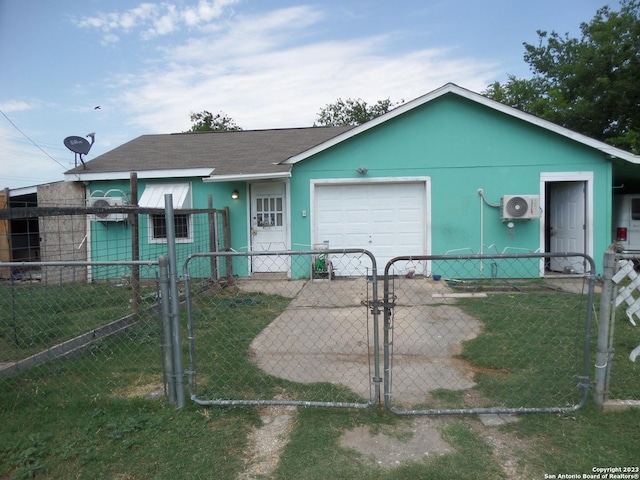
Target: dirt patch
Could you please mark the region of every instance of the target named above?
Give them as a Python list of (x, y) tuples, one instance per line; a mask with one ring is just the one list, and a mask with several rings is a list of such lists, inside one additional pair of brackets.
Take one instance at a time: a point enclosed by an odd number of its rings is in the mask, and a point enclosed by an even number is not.
[(494, 457), (503, 470), (507, 478), (514, 480), (527, 480), (535, 475), (525, 461), (530, 455), (532, 443), (502, 432), (495, 426), (489, 427), (474, 419), (455, 417), (417, 417), (393, 426), (387, 427), (373, 434), (370, 427), (361, 427), (345, 432), (340, 439), (340, 446), (353, 449), (362, 454), (364, 461), (386, 468), (395, 468), (407, 462), (419, 462), (432, 457), (453, 453), (455, 449), (441, 438), (440, 429), (443, 424), (453, 422), (464, 422), (492, 448)]
[(364, 459), (381, 467), (390, 468), (397, 467), (408, 461), (420, 462), (427, 458), (451, 453), (455, 450), (442, 439), (438, 427), (447, 419), (437, 419), (425, 417), (421, 417), (401, 422), (391, 427), (385, 428), (373, 435), (369, 427), (358, 427), (344, 433), (340, 439), (340, 445), (345, 448), (353, 449), (362, 454)]
[(114, 392), (115, 396), (127, 398), (158, 398), (163, 396), (166, 394), (163, 384), (156, 381), (144, 382), (142, 379), (134, 384), (118, 390)]
[(296, 408), (291, 406), (275, 406), (262, 407), (261, 414), (262, 426), (253, 430), (250, 434), (248, 448), (245, 452), (245, 470), (239, 475), (238, 480), (245, 480), (269, 478), (279, 463), (281, 453), (289, 440), (289, 436), (294, 424), (296, 415)]
[(526, 463), (526, 459), (530, 457), (530, 452), (533, 445), (530, 441), (527, 441), (502, 432), (495, 428), (488, 428), (481, 423), (477, 422), (472, 422), (472, 429), (488, 444), (492, 447), (494, 457), (510, 480), (526, 480), (534, 477), (534, 474)]
[[(443, 425), (453, 422), (464, 422), (492, 448), (494, 457), (505, 473), (507, 478), (516, 480), (532, 478), (533, 474), (526, 461), (533, 445), (530, 441), (524, 440), (499, 431), (500, 422), (489, 426), (474, 418), (424, 416), (404, 419), (394, 424), (378, 427), (362, 426), (344, 432), (338, 441), (341, 447), (354, 450), (361, 454), (363, 462), (389, 469), (398, 467), (408, 462), (421, 462), (427, 459), (452, 453), (456, 450), (441, 437), (440, 430)], [(238, 477), (239, 480), (254, 480), (270, 478), (279, 464), (280, 456), (289, 441), (290, 434), (295, 425), (296, 406), (265, 406), (260, 409), (262, 425), (250, 432), (247, 450), (244, 452), (245, 468)]]

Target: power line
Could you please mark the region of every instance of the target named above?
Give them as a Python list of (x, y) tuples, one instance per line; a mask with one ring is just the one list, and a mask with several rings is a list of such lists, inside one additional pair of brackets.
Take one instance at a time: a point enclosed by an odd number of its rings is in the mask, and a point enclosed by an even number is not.
[[(29, 143), (23, 136), (19, 135), (14, 135), (3, 132), (0, 132), (0, 139), (7, 139), (13, 142), (23, 144)], [(68, 152), (68, 149), (64, 148), (61, 143), (55, 144), (48, 142), (42, 142), (42, 141), (38, 143), (44, 148), (63, 151)]]
[(5, 180), (12, 181), (25, 181), (32, 182), (35, 180), (39, 181), (50, 182), (52, 178), (48, 177), (26, 177), (18, 176), (4, 175), (0, 175), (0, 180), (1, 178), (4, 182)]
[(48, 153), (37, 144), (18, 127), (1, 109), (0, 114), (2, 114), (13, 127), (19, 132), (30, 142), (43, 153), (52, 160), (56, 163), (63, 168), (67, 168)]
[[(14, 148), (5, 146), (0, 144), (0, 152), (8, 154), (14, 156), (18, 156), (21, 158), (30, 158), (41, 159), (43, 156), (43, 154), (36, 151), (24, 151), (24, 149)], [(73, 165), (73, 159), (67, 162), (68, 164)]]

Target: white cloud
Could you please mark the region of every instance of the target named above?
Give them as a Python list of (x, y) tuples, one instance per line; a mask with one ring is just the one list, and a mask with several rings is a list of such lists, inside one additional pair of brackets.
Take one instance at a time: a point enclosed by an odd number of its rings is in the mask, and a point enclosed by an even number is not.
[(320, 108), (340, 97), (362, 98), (369, 102), (389, 98), (394, 101), (413, 99), (451, 81), (476, 91), (482, 90), (495, 77), (497, 65), (477, 59), (457, 58), (454, 50), (432, 48), (392, 54), (393, 36), (385, 35), (313, 43), (311, 31), (324, 20), (321, 10), (303, 6), (274, 11), (259, 17), (238, 17), (205, 36), (193, 38), (170, 50), (164, 50), (165, 62), (162, 67), (120, 78), (117, 103), (128, 111), (132, 124), (147, 131), (163, 133), (187, 130), (190, 126), (189, 113), (207, 110), (214, 112), (225, 111), (244, 129), (308, 126), (312, 125)]
[(28, 110), (32, 109), (33, 105), (27, 102), (20, 100), (10, 100), (0, 104), (0, 110), (8, 114), (9, 113)]
[(197, 6), (198, 7), (185, 9), (182, 15), (187, 26), (195, 26), (201, 23), (206, 23), (222, 15), (224, 8), (236, 4), (239, 0), (219, 0), (212, 2), (204, 0), (200, 0)]
[(142, 3), (135, 7), (123, 12), (98, 13), (97, 15), (82, 18), (76, 22), (77, 27), (101, 30), (105, 36), (102, 43), (111, 43), (117, 32), (129, 33), (139, 29), (141, 38), (147, 40), (155, 37), (169, 34), (179, 30), (182, 26), (193, 27), (209, 22), (221, 16), (226, 8), (238, 2), (238, 0), (200, 0), (196, 7), (181, 8), (171, 3), (166, 2), (160, 3)]
[(120, 41), (120, 37), (118, 35), (112, 34), (107, 34), (103, 36), (101, 43), (104, 46), (108, 46), (108, 45), (117, 43)]

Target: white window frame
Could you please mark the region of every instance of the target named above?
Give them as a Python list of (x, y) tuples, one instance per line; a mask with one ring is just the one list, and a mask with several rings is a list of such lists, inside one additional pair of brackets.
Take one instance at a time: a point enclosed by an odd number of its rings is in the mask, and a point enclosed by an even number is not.
[[(178, 199), (174, 198), (174, 230), (175, 228), (175, 215), (187, 215), (187, 220), (186, 224), (187, 228), (187, 237), (179, 237), (176, 235), (175, 239), (176, 243), (194, 243), (193, 220), (192, 214), (185, 214), (181, 213), (181, 208), (191, 208), (192, 204), (192, 186), (190, 182), (185, 183), (159, 184), (153, 184), (147, 185), (157, 190), (166, 190), (166, 194), (177, 190), (187, 188), (187, 193), (181, 204)], [(149, 214), (147, 222), (148, 244), (167, 244), (167, 239), (166, 234), (162, 237), (155, 236), (155, 218), (160, 217), (164, 218), (164, 214), (157, 215)], [(139, 206), (150, 208), (164, 208), (164, 199), (156, 199), (157, 204), (142, 204)], [(141, 198), (144, 198), (144, 193)]]
[[(194, 239), (193, 232), (193, 216), (190, 214), (184, 214), (180, 213), (180, 210), (174, 210), (174, 230), (176, 243), (193, 243)], [(155, 237), (155, 216), (164, 219), (164, 215), (156, 215), (152, 214), (148, 216), (148, 222), (149, 244), (167, 244), (167, 236), (161, 237)], [(179, 237), (175, 231), (175, 215), (186, 215), (187, 219), (187, 237)]]

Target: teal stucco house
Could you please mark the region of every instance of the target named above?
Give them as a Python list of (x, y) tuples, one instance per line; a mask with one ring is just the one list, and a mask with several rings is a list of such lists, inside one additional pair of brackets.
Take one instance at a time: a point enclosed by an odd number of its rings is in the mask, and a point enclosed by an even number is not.
[[(141, 136), (65, 174), (66, 181), (85, 182), (88, 199), (98, 194), (127, 199), (129, 172), (138, 172), (140, 206), (157, 207), (164, 193), (173, 193), (178, 242), (188, 245), (195, 229), (204, 228), (178, 215), (181, 208), (205, 208), (210, 194), (216, 207), (229, 206), (233, 250), (304, 250), (326, 242), (332, 248), (365, 248), (373, 253), (382, 267), (393, 256), (481, 253), (576, 252), (591, 255), (600, 266), (603, 252), (610, 244), (613, 193), (636, 193), (632, 185), (640, 185), (640, 157), (629, 153), (499, 103), (450, 83), (367, 123), (354, 127), (322, 127)], [(258, 257), (234, 269), (234, 275), (246, 276), (265, 271), (291, 272), (288, 262), (262, 262)], [(92, 221), (90, 236), (109, 235), (126, 244), (127, 229)], [(162, 249), (162, 238), (155, 238), (153, 225), (142, 225), (141, 240)], [(563, 271), (566, 265), (551, 262), (539, 270)], [(345, 276), (353, 273), (346, 270), (336, 272)]]

